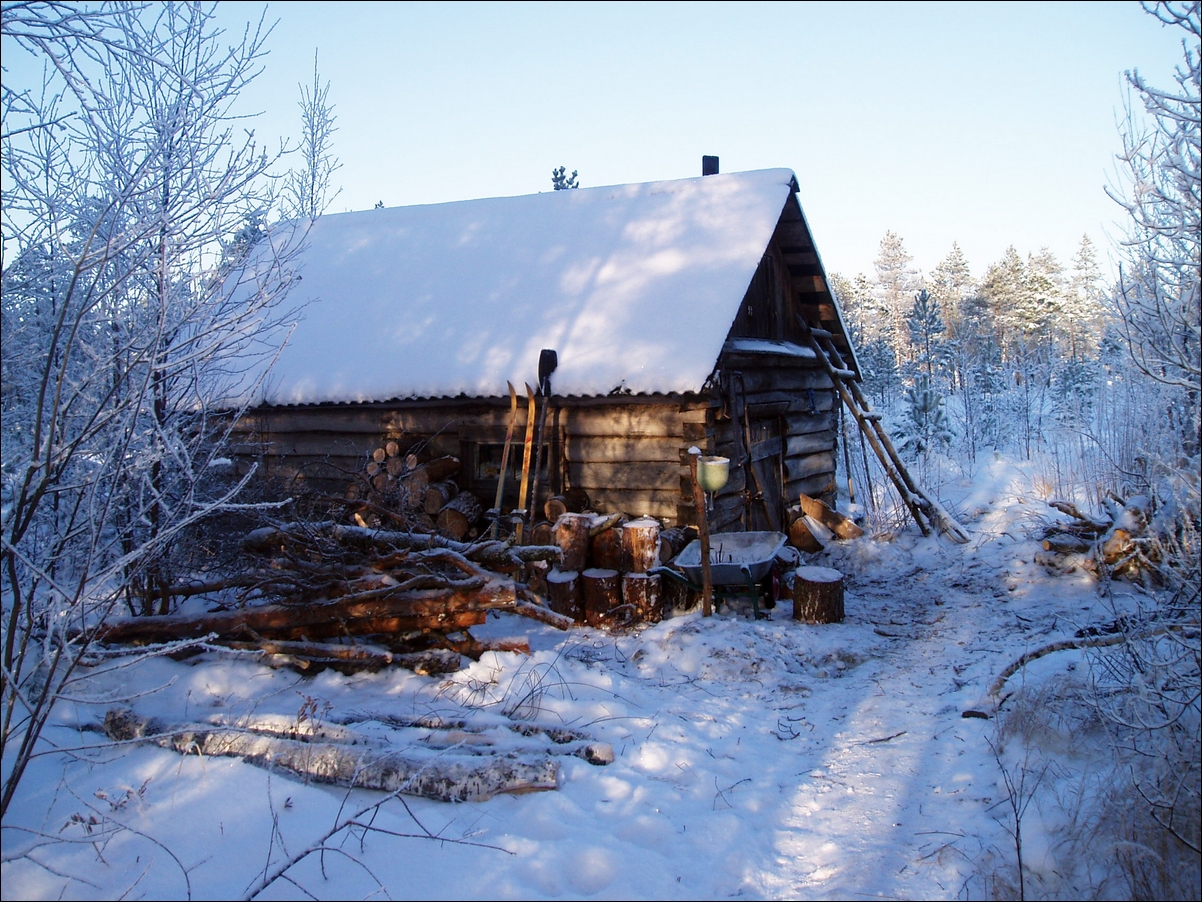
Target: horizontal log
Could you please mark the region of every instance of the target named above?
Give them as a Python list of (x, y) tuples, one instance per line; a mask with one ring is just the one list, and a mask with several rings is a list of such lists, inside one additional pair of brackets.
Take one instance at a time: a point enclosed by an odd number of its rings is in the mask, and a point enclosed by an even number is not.
[(364, 739), (355, 743), (286, 738), (268, 733), (204, 724), (173, 724), (153, 718), (141, 718), (128, 709), (109, 709), (104, 724), (106, 734), (114, 741), (144, 741), (185, 754), (238, 757), (253, 765), (286, 772), (317, 782), (384, 791), (454, 802), (485, 799), (499, 793), (556, 789), (557, 764), (552, 757), (541, 755), (525, 759), (497, 756), (423, 755)]
[(512, 581), (498, 579), (484, 587), (470, 592), (425, 590), (398, 593), (365, 601), (355, 600), (303, 605), (267, 605), (198, 616), (170, 615), (123, 619), (111, 623), (98, 632), (97, 639), (105, 643), (156, 642), (201, 638), (210, 634), (239, 638), (251, 633), (270, 638), (314, 638), (396, 631), (402, 632), (477, 624), (483, 620), (475, 615), (491, 609), (512, 608), (516, 599)]
[(805, 413), (790, 413), (785, 416), (785, 426), (787, 434), (791, 436), (836, 429), (838, 418), (834, 410), (830, 409), (815, 414)]
[[(749, 396), (766, 391), (786, 391), (793, 392), (810, 390), (831, 390), (833, 385), (829, 377), (823, 369), (795, 367), (766, 370), (760, 369), (742, 372), (742, 394)], [(738, 398), (740, 383), (738, 379), (728, 375), (727, 383)]]
[(570, 463), (595, 463), (662, 462), (679, 461), (680, 455), (688, 446), (680, 436), (582, 436), (570, 434), (565, 438), (564, 459)]
[(785, 452), (787, 457), (797, 457), (824, 451), (833, 451), (837, 444), (837, 433), (833, 430), (797, 435), (790, 435), (785, 444)]
[(786, 482), (801, 480), (822, 473), (834, 473), (836, 468), (835, 458), (833, 452), (828, 453), (818, 453), (795, 458), (791, 457), (785, 459), (785, 465)]
[(675, 491), (679, 483), (680, 465), (678, 460), (663, 462), (604, 463), (600, 462), (569, 462), (566, 467), (570, 484), (582, 487), (595, 499), (600, 490)]

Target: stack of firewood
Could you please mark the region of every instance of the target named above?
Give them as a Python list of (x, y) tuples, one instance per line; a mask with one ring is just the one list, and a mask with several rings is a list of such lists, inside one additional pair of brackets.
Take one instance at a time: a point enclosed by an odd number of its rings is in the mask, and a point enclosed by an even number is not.
[(573, 622), (534, 602), (513, 577), (534, 561), (555, 562), (560, 557), (558, 547), (514, 546), (498, 541), (467, 545), (429, 534), (377, 530), (326, 522), (282, 524), (253, 530), (242, 543), (258, 565), (205, 590), (234, 590), (237, 608), (197, 616), (173, 615), (135, 618), (109, 623), (96, 637), (104, 643), (138, 643), (195, 640), (232, 649), (256, 651), (294, 667), (331, 666), (344, 670), (372, 669), (394, 663), (429, 672), (458, 668), (460, 654), (475, 658), (488, 649), (522, 650), (523, 641), (505, 641), (499, 646), (474, 640), (467, 628), (484, 623), (488, 610), (508, 610), (566, 630)]
[(434, 532), (456, 541), (475, 538), (478, 534), (477, 526), (483, 513), (484, 507), (472, 493), (460, 491), (453, 478), (460, 470), (460, 460), (452, 455), (423, 461), (415, 453), (402, 453), (397, 441), (389, 441), (371, 453), (363, 471), (348, 488), (346, 498), (351, 507), (351, 515), (359, 526), (378, 527), (386, 521), (426, 532)]
[(561, 561), (546, 575), (546, 589), (551, 609), (580, 623), (604, 627), (642, 622), (655, 623), (662, 619), (667, 598), (659, 575), (650, 571), (673, 557), (685, 545), (685, 532), (681, 530), (662, 530), (659, 521), (648, 517), (624, 521), (621, 515), (604, 516), (595, 514), (565, 512), (558, 517), (552, 531), (553, 540), (561, 552)]
[(1106, 514), (1096, 517), (1083, 513), (1072, 502), (1054, 501), (1049, 505), (1072, 519), (1045, 528), (1041, 543), (1044, 550), (1036, 555), (1036, 561), (1052, 572), (1067, 573), (1079, 568), (1099, 576), (1122, 577), (1132, 579), (1142, 579), (1156, 574), (1161, 557), (1160, 540), (1150, 528), (1150, 500), (1145, 496), (1134, 496), (1126, 500), (1111, 494), (1104, 502)]

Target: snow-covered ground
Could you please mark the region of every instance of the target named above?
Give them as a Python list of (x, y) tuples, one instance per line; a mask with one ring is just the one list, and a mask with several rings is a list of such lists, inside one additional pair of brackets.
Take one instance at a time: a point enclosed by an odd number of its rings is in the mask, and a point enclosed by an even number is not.
[[(96, 732), (80, 731), (117, 702), (172, 721), (303, 713), (404, 742), (422, 731), (393, 731), (376, 720), (423, 715), (571, 727), (612, 745), (617, 759), (606, 767), (564, 756), (557, 790), (455, 804), (394, 798), (369, 817), (375, 830), (345, 829), (267, 888), (262, 898), (899, 898), (978, 898), (992, 895), (999, 874), (1014, 874), (1013, 812), (994, 750), (1011, 766), (1020, 752), (1007, 739), (1006, 718), (963, 718), (962, 711), (979, 708), (994, 677), (1023, 653), (1112, 618), (1114, 604), (1137, 603), (1140, 589), (1119, 583), (1105, 602), (1087, 575), (1052, 576), (1033, 561), (1038, 527), (1057, 515), (1030, 491), (1031, 475), (1003, 460), (982, 468), (973, 481), (942, 490), (973, 534), (966, 547), (906, 530), (892, 538), (864, 538), (834, 547), (814, 560), (847, 574), (846, 622), (819, 627), (793, 622), (787, 601), (761, 621), (727, 609), (708, 619), (690, 611), (632, 633), (561, 632), (503, 614), (478, 633), (529, 636), (533, 655), (489, 653), (454, 676), (424, 677), (400, 670), (349, 676), (327, 671), (309, 679), (240, 659), (150, 660), (93, 680), (86, 699), (60, 707), (43, 737), (68, 752), (35, 758), (3, 829), (4, 898), (238, 898), (285, 860), (317, 841), (340, 819), (378, 800), (382, 794), (310, 784), (230, 758), (202, 758), (144, 746), (115, 747)], [(1080, 896), (1085, 867), (1056, 853), (1063, 819), (1052, 799), (1076, 779), (1068, 736), (1063, 760), (1024, 815), (1024, 861), (1041, 894)], [(1012, 678), (1007, 690), (1085, 675), (1081, 652), (1048, 655)]]

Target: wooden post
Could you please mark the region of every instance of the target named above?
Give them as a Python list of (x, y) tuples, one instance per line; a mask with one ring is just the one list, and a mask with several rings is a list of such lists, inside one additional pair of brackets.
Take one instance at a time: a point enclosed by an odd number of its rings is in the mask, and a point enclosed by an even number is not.
[(709, 617), (712, 613), (712, 582), (709, 534), (704, 493), (697, 478), (698, 463), (701, 452), (694, 446), (689, 451), (694, 500), (697, 511), (697, 521), (701, 546), (700, 550), (703, 578), (703, 617)]
[(814, 623), (839, 623), (844, 619), (844, 595), (843, 576), (840, 571), (830, 568), (810, 566), (796, 568), (793, 588), (794, 604), (793, 619)]

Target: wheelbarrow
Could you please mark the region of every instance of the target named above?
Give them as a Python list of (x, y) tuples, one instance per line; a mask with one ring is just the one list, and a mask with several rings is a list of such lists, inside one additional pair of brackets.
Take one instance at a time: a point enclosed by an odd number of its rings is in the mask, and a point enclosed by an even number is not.
[[(765, 579), (770, 576), (773, 565), (787, 540), (787, 536), (779, 532), (760, 531), (736, 533), (723, 533), (710, 536), (710, 567), (715, 606), (725, 601), (728, 605), (732, 598), (751, 595), (754, 615), (758, 619), (762, 617), (759, 604)], [(703, 592), (703, 572), (700, 540), (694, 540), (673, 559), (670, 566), (662, 566), (652, 571), (683, 583), (695, 592)], [(766, 595), (767, 607), (774, 606), (776, 598), (772, 586), (768, 584)]]

